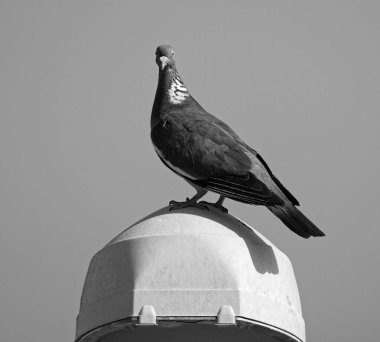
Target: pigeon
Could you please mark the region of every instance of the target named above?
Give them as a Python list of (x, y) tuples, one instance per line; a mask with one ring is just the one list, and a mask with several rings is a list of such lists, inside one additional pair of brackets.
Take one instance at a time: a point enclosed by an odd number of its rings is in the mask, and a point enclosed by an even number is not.
[[(295, 197), (281, 183), (258, 152), (245, 143), (228, 125), (208, 112), (192, 97), (177, 70), (174, 58), (174, 49), (169, 45), (159, 45), (156, 51), (156, 62), (159, 68), (158, 84), (151, 115), (151, 139), (156, 152), (163, 163), (176, 174), (184, 179), (196, 189), (196, 195), (183, 202), (172, 201), (169, 203), (171, 210), (189, 207), (195, 207), (205, 209), (212, 206), (226, 212), (223, 202), (226, 198), (248, 204), (265, 206), (289, 228), (295, 233), (304, 238), (326, 235), (296, 207), (300, 205)], [(209, 190), (221, 196), (216, 203), (198, 202)]]

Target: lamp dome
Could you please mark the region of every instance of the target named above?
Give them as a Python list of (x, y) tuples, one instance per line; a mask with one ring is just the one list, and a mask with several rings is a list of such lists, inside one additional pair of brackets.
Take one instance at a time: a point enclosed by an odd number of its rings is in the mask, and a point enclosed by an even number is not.
[(129, 227), (111, 241), (95, 255), (91, 261), (85, 281), (77, 323), (76, 340), (80, 342), (155, 341), (159, 340), (172, 341), (251, 341), (256, 339), (263, 342), (278, 341), (305, 341), (305, 330), (298, 290), (291, 263), (286, 255), (258, 232), (236, 218), (211, 207), (209, 211), (192, 208), (171, 211), (167, 208), (163, 208)]

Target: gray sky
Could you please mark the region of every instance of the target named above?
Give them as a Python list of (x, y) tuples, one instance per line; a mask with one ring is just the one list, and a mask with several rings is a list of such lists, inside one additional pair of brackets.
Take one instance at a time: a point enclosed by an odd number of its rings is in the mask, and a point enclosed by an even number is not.
[(228, 210), (261, 232), (292, 259), (300, 291), (308, 341), (378, 341), (380, 337), (378, 228), (380, 157), (379, 153), (380, 107), (380, 2), (374, 1), (138, 1), (0, 1), (0, 309), (1, 341), (45, 341), (66, 342), (74, 339), (75, 320), (87, 266), (94, 253), (126, 227), (174, 199), (181, 200), (193, 194), (192, 188), (162, 165), (151, 146), (149, 125), (158, 72), (154, 61), (156, 45), (173, 44), (180, 74), (194, 97), (208, 110), (231, 125), (247, 143), (259, 151), (279, 178), (301, 202), (301, 209), (327, 234), (327, 238), (304, 240), (292, 233), (265, 208), (257, 208), (227, 200)]

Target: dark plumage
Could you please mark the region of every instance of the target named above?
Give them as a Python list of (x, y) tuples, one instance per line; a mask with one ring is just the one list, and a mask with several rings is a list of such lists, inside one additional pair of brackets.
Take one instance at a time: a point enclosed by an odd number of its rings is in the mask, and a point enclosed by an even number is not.
[(159, 67), (159, 79), (151, 117), (151, 138), (157, 153), (164, 164), (191, 184), (198, 191), (194, 197), (183, 202), (171, 202), (173, 209), (188, 206), (203, 206), (198, 200), (205, 195), (208, 190), (217, 193), (221, 196), (217, 203), (210, 204), (226, 211), (222, 204), (225, 197), (245, 203), (257, 205), (264, 205), (294, 232), (305, 238), (312, 236), (324, 236), (322, 232), (294, 206), (300, 205), (295, 198), (280, 182), (273, 174), (261, 156), (249, 146), (226, 124), (203, 109), (189, 93), (177, 71), (174, 59), (174, 52), (172, 47), (168, 45), (162, 45), (156, 49), (156, 61)]

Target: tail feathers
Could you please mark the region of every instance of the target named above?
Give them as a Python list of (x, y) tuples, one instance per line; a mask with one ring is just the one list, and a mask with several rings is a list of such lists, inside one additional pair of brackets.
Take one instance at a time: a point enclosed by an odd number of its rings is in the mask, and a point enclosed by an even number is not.
[(317, 227), (299, 210), (290, 203), (285, 205), (269, 206), (268, 205), (268, 209), (282, 221), (287, 227), (300, 236), (305, 238), (309, 238), (311, 236), (317, 237), (318, 236), (325, 236), (325, 234)]

